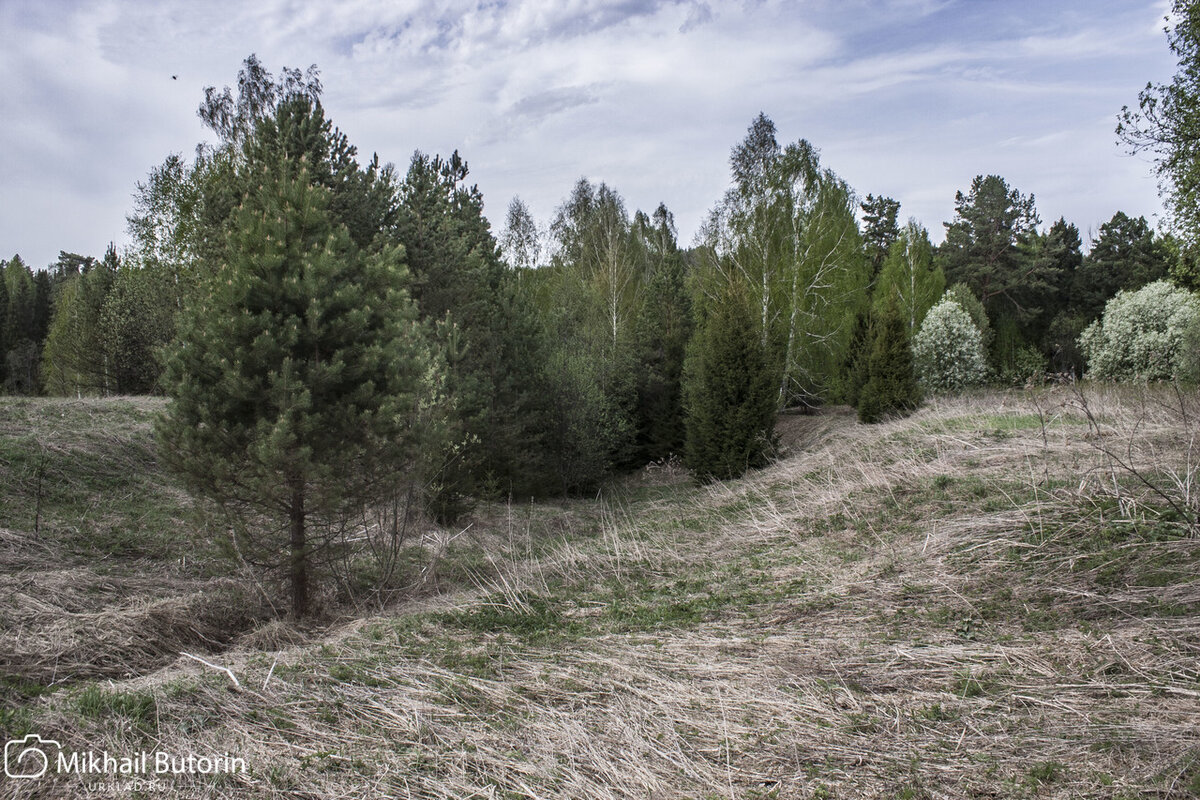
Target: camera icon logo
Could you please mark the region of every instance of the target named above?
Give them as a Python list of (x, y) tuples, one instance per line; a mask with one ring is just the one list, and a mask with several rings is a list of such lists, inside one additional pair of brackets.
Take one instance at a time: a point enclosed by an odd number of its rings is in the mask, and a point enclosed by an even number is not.
[(47, 772), (50, 764), (50, 753), (57, 755), (61, 748), (60, 743), (54, 740), (44, 739), (39, 734), (27, 734), (24, 738), (10, 740), (5, 744), (4, 755), (4, 770), (7, 777), (15, 779), (38, 779)]

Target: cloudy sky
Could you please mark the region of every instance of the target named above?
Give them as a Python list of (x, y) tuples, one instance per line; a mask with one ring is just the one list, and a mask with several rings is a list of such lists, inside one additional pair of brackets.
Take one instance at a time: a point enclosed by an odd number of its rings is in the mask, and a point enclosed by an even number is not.
[(1044, 225), (1064, 215), (1087, 235), (1119, 210), (1152, 218), (1162, 214), (1149, 161), (1126, 155), (1114, 140), (1115, 117), (1148, 81), (1166, 81), (1175, 70), (1162, 30), (1167, 0), (746, 0), (477, 0), (319, 0), (67, 2), (55, 0), (0, 0), (0, 258), (18, 253), (35, 268), (54, 262), (59, 249), (100, 256), (110, 239), (122, 246), (134, 185), (171, 152), (190, 154), (206, 135), (195, 113), (205, 86), (234, 84), (241, 61), (252, 52), (269, 68), (319, 66), (327, 113), (361, 151), (405, 167), (413, 151), (462, 153), (484, 195), (490, 220), (499, 228), (509, 200), (519, 194), (544, 223), (581, 175), (617, 188), (631, 210), (667, 202), (685, 244), (728, 185), (728, 154), (760, 110), (775, 120), (782, 143), (806, 138), (859, 194), (890, 194), (940, 242), (955, 196), (976, 174), (999, 174), (1024, 193), (1034, 193)]

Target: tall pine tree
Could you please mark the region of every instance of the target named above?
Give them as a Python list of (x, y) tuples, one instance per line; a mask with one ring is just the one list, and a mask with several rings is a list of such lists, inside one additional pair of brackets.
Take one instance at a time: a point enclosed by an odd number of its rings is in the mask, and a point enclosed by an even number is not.
[(331, 208), (334, 194), (314, 181), (303, 156), (293, 159), (286, 152), (245, 167), (251, 189), (233, 219), (227, 259), (216, 271), (203, 300), (186, 308), (163, 378), (172, 399), (157, 427), (165, 460), (196, 490), (216, 502), (237, 520), (243, 554), (287, 575), (294, 615), (308, 614), (321, 561), (348, 517), (363, 506), (383, 499), (410, 475), (428, 443), (423, 441), (438, 371), (407, 289), (408, 275), (400, 247), (359, 248)]
[(483, 198), (477, 186), (467, 184), (468, 167), (456, 151), (447, 159), (415, 153), (400, 189), (400, 203), (391, 235), (403, 244), (413, 276), (413, 293), (422, 317), (439, 331), (448, 359), (447, 393), (454, 398), (450, 443), (444, 453), (431, 502), (434, 513), (445, 522), (468, 510), (472, 497), (484, 494), (527, 494), (538, 490), (541, 479), (537, 468), (540, 438), (539, 399), (534, 395), (543, 363), (540, 334), (531, 312), (517, 292), (516, 274), (506, 268), (483, 211)]

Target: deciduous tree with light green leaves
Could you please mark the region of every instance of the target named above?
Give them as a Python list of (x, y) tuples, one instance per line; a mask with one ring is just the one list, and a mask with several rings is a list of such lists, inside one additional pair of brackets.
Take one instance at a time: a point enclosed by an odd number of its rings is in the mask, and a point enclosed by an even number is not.
[(945, 289), (945, 277), (940, 267), (934, 263), (933, 249), (926, 230), (914, 220), (910, 220), (899, 233), (889, 250), (873, 292), (873, 303), (876, 316), (882, 316), (888, 303), (895, 299), (900, 315), (906, 326), (910, 337), (915, 334), (926, 314), (942, 295)]
[(120, 391), (106, 350), (102, 314), (121, 264), (114, 248), (110, 246), (103, 261), (91, 263), (85, 270), (73, 273), (68, 269), (63, 270), (64, 277), (56, 292), (52, 322), (42, 354), (42, 372), (47, 391), (53, 394), (68, 395), (100, 393), (107, 394)]
[(871, 271), (864, 253), (855, 213), (857, 203), (848, 185), (829, 170), (821, 167), (816, 149), (804, 139), (782, 148), (778, 143), (774, 123), (761, 113), (752, 123), (745, 139), (732, 150), (731, 163), (734, 184), (711, 214), (702, 231), (702, 251), (707, 257), (705, 285), (739, 279), (750, 293), (755, 306), (758, 335), (778, 374), (777, 407), (819, 402), (831, 389), (840, 373), (857, 313), (862, 310)]
[(1133, 153), (1149, 152), (1154, 154), (1162, 191), (1171, 209), (1175, 228), (1193, 247), (1200, 239), (1200, 5), (1194, 0), (1173, 0), (1168, 19), (1168, 45), (1178, 61), (1178, 69), (1169, 83), (1147, 85), (1139, 95), (1137, 109), (1124, 108), (1118, 119), (1117, 134)]

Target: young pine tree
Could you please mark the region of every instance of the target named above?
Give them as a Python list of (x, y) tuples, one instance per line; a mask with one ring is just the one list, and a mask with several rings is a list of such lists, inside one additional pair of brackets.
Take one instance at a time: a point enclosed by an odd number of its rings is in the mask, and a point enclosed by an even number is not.
[(330, 210), (331, 191), (313, 182), (304, 164), (285, 158), (255, 169), (258, 186), (249, 193), (232, 223), (228, 259), (217, 271), (203, 299), (182, 313), (177, 340), (166, 363), (164, 381), (172, 400), (156, 427), (166, 461), (196, 490), (231, 512), (241, 532), (243, 553), (287, 574), (294, 615), (308, 614), (316, 567), (347, 515), (380, 498), (408, 476), (423, 447), (424, 422), (434, 390), (436, 366), (407, 289), (408, 274), (398, 247), (361, 250)]
[(906, 323), (901, 314), (897, 303), (893, 301), (888, 304), (877, 322), (876, 331), (868, 363), (868, 379), (859, 397), (858, 414), (860, 422), (873, 423), (881, 421), (885, 415), (910, 413), (920, 404), (921, 393), (914, 371), (913, 360), (909, 345)]
[(771, 454), (778, 382), (761, 342), (749, 294), (737, 279), (725, 283), (711, 305), (690, 344), (688, 360), (685, 370), (684, 401), (686, 416), (686, 462), (699, 481), (722, 480), (738, 477), (748, 469), (764, 466)]

